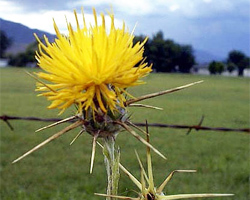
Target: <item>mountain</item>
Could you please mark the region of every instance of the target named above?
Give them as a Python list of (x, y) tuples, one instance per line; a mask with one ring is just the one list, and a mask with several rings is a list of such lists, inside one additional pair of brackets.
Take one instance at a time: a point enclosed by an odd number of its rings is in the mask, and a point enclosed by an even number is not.
[(53, 41), (55, 39), (55, 35), (48, 33), (47, 32), (35, 29), (31, 29), (26, 26), (22, 25), (22, 24), (9, 21), (5, 20), (0, 18), (0, 29), (4, 31), (7, 36), (7, 37), (11, 38), (12, 42), (12, 46), (6, 51), (9, 53), (10, 53), (14, 54), (25, 50), (28, 45), (36, 40), (34, 36), (34, 32), (35, 33), (39, 36), (37, 37), (42, 37), (45, 35), (48, 37), (49, 41)]
[(213, 61), (221, 61), (225, 60), (225, 58), (218, 56), (215, 55), (209, 52), (202, 50), (196, 50), (198, 49), (194, 50), (194, 54), (196, 58), (196, 62), (199, 64), (211, 63), (209, 62)]
[[(31, 29), (19, 23), (17, 23), (5, 20), (0, 18), (0, 29), (4, 31), (9, 38), (11, 38), (13, 42), (12, 46), (8, 49), (7, 53), (11, 53), (14, 54), (21, 51), (24, 51), (27, 46), (31, 43), (35, 41), (35, 38), (33, 34), (35, 33), (39, 36), (37, 37), (43, 37), (45, 34), (48, 38), (50, 42), (54, 40), (56, 36), (47, 32), (35, 29)], [(201, 64), (208, 63), (214, 60), (219, 61), (225, 60), (224, 59), (224, 58), (214, 55), (211, 53), (203, 50), (195, 49), (194, 54), (196, 58), (196, 63)]]

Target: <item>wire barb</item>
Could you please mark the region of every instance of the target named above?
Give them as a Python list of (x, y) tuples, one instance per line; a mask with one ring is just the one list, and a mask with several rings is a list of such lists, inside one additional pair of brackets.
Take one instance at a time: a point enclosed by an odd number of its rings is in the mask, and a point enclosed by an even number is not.
[(0, 115), (0, 119), (4, 121), (13, 132), (14, 128), (10, 123), (8, 120), (9, 120), (9, 116), (5, 115), (1, 116)]
[[(201, 119), (197, 126), (196, 125), (196, 129), (198, 132), (197, 127), (200, 127), (202, 124), (204, 120), (204, 115), (202, 115)], [(194, 127), (190, 127), (187, 133), (185, 134), (188, 135), (189, 135), (193, 128)]]

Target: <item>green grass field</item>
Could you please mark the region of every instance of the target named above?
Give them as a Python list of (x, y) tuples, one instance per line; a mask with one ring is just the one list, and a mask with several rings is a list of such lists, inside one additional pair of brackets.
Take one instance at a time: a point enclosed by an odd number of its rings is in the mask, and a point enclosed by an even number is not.
[[(34, 133), (35, 130), (48, 124), (44, 122), (20, 121), (10, 121), (15, 128), (12, 132), (4, 122), (0, 122), (1, 134), (0, 150), (1, 154), (1, 189), (0, 200), (76, 200), (83, 199), (96, 200), (105, 198), (93, 196), (93, 192), (105, 193), (106, 181), (105, 169), (101, 149), (97, 148), (97, 152), (93, 175), (89, 174), (91, 147), (91, 138), (88, 134), (84, 134), (71, 147), (69, 144), (79, 130), (72, 131), (53, 142), (19, 162), (15, 164), (10, 164), (13, 160), (54, 133), (62, 129), (66, 125), (62, 125), (39, 133)], [(167, 162), (152, 152), (153, 160), (153, 166), (156, 185), (161, 183), (166, 176), (174, 169), (198, 169), (196, 174), (176, 174), (165, 190), (167, 194), (188, 193), (234, 193), (235, 197), (217, 198), (227, 200), (250, 200), (249, 188), (250, 170), (250, 157), (249, 134), (237, 132), (192, 131), (189, 135), (186, 135), (187, 130), (150, 128), (151, 138), (151, 143), (167, 157)], [(213, 76), (202, 76), (171, 74), (152, 74), (145, 78), (147, 84), (133, 88), (129, 91), (135, 96), (170, 88), (204, 79), (203, 83), (181, 91), (145, 101), (144, 103), (163, 107), (165, 111), (137, 108), (130, 109), (131, 117), (134, 122), (144, 122), (146, 118), (149, 123), (187, 124), (193, 125), (198, 123), (202, 115), (206, 116), (203, 123), (204, 126), (236, 128), (249, 128), (249, 79), (245, 78)], [(17, 116), (57, 117), (58, 111), (45, 109), (50, 104), (44, 97), (36, 97), (35, 88), (35, 81), (25, 73), (24, 69), (12, 68), (0, 69), (1, 79), (1, 104), (0, 115), (6, 114)], [(121, 149), (121, 163), (139, 179), (140, 175), (138, 162), (134, 153), (135, 148), (145, 163), (145, 147), (126, 132), (121, 132), (117, 139), (117, 143)], [(136, 187), (121, 171), (120, 194), (125, 195), (136, 196)], [(67, 117), (75, 113), (74, 107), (59, 117)]]

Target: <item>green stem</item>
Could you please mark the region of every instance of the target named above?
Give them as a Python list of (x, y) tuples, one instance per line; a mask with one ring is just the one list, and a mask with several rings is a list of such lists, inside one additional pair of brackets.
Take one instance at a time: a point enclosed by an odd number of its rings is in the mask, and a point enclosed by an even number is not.
[[(118, 191), (118, 185), (120, 176), (119, 169), (120, 154), (119, 149), (115, 149), (115, 139), (112, 137), (108, 137), (104, 139), (104, 147), (103, 152), (104, 156), (104, 160), (106, 167), (107, 174), (108, 180), (107, 191), (107, 195), (117, 195)], [(115, 198), (111, 197), (107, 197), (106, 200), (115, 200)]]

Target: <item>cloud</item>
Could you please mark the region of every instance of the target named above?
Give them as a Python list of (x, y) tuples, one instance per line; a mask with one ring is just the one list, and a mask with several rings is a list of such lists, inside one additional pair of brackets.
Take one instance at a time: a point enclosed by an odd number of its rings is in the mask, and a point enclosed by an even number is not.
[(206, 3), (211, 3), (213, 1), (211, 0), (202, 0)]
[(71, 5), (76, 6), (93, 6), (95, 7), (104, 6), (107, 7), (105, 8), (112, 7), (119, 12), (121, 12), (125, 14), (134, 15), (145, 15), (150, 13), (153, 11), (152, 6), (152, 1), (148, 0), (121, 0), (117, 1), (109, 0), (94, 0), (90, 1), (82, 0), (77, 0)]
[(176, 1), (172, 0), (128, 0), (121, 0), (117, 1), (109, 0), (77, 0), (69, 3), (68, 4), (69, 7), (82, 6), (87, 7), (85, 6), (105, 7), (107, 8), (111, 6), (115, 9), (114, 10), (124, 14), (133, 16), (150, 15), (156, 14), (159, 15), (169, 15), (168, 11), (174, 11), (178, 10), (179, 15), (187, 17), (193, 17), (191, 18), (201, 17), (205, 17), (210, 16), (214, 14), (222, 13), (235, 12), (240, 11), (239, 8), (241, 5), (248, 4), (249, 6), (249, 0), (239, 0), (235, 1), (229, 0), (222, 0), (218, 1), (210, 0), (180, 0)]
[[(76, 28), (76, 20), (73, 11), (48, 11), (44, 13), (44, 18), (54, 18), (56, 23), (59, 28), (60, 32), (66, 34), (68, 33), (67, 24), (68, 21), (73, 27), (74, 28)], [(84, 13), (84, 16), (87, 26), (93, 25), (95, 23), (94, 18), (92, 13)], [(83, 27), (83, 25), (82, 14), (80, 10), (77, 10), (77, 16), (80, 26)], [(105, 15), (105, 22), (108, 32), (108, 29), (111, 25), (111, 20), (109, 16), (107, 15)], [(123, 24), (123, 21), (116, 19), (115, 20), (115, 26), (121, 28)], [(102, 22), (101, 16), (99, 15), (98, 14), (97, 19), (98, 24), (101, 24)], [(54, 29), (50, 31), (53, 33), (54, 33)]]
[(20, 12), (22, 9), (22, 8), (11, 2), (4, 0), (6, 1), (1, 0), (0, 3), (0, 14), (3, 15), (10, 13)]
[(59, 0), (0, 0), (3, 1), (7, 1), (12, 4), (22, 8), (24, 11), (28, 12), (37, 10), (67, 10), (67, 7), (66, 2), (72, 2), (72, 0), (63, 0), (65, 1)]
[[(135, 0), (90, 0), (64, 0), (63, 2), (60, 0), (17, 0), (0, 0), (0, 2), (8, 2), (17, 9), (20, 8), (27, 12), (33, 12), (43, 10), (53, 10), (55, 11), (72, 10), (76, 8), (79, 9), (83, 6), (89, 10), (93, 7), (100, 8), (101, 11), (108, 9), (112, 6), (115, 12), (119, 14), (119, 16), (124, 16), (124, 18), (132, 18), (133, 16), (164, 15), (169, 15), (172, 13), (178, 13), (178, 15), (183, 17), (194, 18), (207, 17), (219, 14), (230, 13), (234, 12), (240, 15), (249, 16), (249, 8), (250, 4), (249, 0), (239, 0), (235, 1), (229, 0), (221, 0), (217, 1), (213, 0), (177, 0)], [(4, 5), (5, 6), (1, 6), (2, 10), (8, 7)]]
[[(0, 1), (0, 17), (18, 23), (22, 23), (30, 28), (42, 30), (46, 31), (50, 33), (55, 34), (53, 23), (53, 19), (54, 19), (61, 33), (67, 34), (68, 32), (67, 25), (67, 21), (72, 24), (73, 27), (76, 27), (75, 17), (73, 11), (63, 10), (42, 10), (31, 12), (26, 13), (24, 8), (19, 7), (15, 6), (15, 4), (11, 2), (4, 1)], [(84, 13), (85, 20), (87, 25), (94, 24), (94, 20), (93, 15), (91, 10), (91, 13), (87, 12)], [(115, 19), (115, 26), (121, 28), (123, 24), (123, 20)], [(81, 10), (77, 10), (79, 23), (83, 26)], [(106, 15), (105, 21), (107, 27), (110, 27), (111, 22), (110, 17)], [(101, 25), (101, 16), (97, 16), (98, 22)]]
[(216, 15), (219, 13), (223, 13), (230, 12), (233, 10), (234, 4), (232, 1), (224, 0), (217, 1), (207, 0), (199, 1), (201, 0), (194, 0), (190, 1), (186, 0), (180, 0), (179, 3), (179, 14), (183, 16), (183, 17), (194, 18), (208, 17), (211, 16)]
[(174, 4), (170, 6), (169, 10), (173, 12), (179, 9), (181, 7), (177, 4)]
[[(84, 7), (85, 15), (87, 23), (93, 22), (92, 7), (97, 8), (97, 13), (109, 11), (113, 8), (116, 20), (116, 26), (121, 26), (123, 19), (130, 30), (132, 30), (137, 21), (136, 34), (142, 34), (151, 36), (161, 29), (164, 33), (166, 38), (170, 38), (182, 43), (192, 44), (197, 48), (213, 50), (217, 53), (225, 52), (234, 45), (249, 52), (250, 19), (249, 10), (250, 4), (250, 0), (221, 0), (217, 1), (213, 0), (152, 0), (73, 0), (18, 0), (0, 0), (0, 17), (12, 21), (21, 23), (29, 27), (44, 30), (54, 34), (52, 17), (55, 19), (61, 32), (66, 33), (67, 31), (65, 15), (70, 23), (76, 24), (73, 13), (74, 8), (80, 13), (81, 7)], [(79, 21), (81, 17), (79, 14)]]

